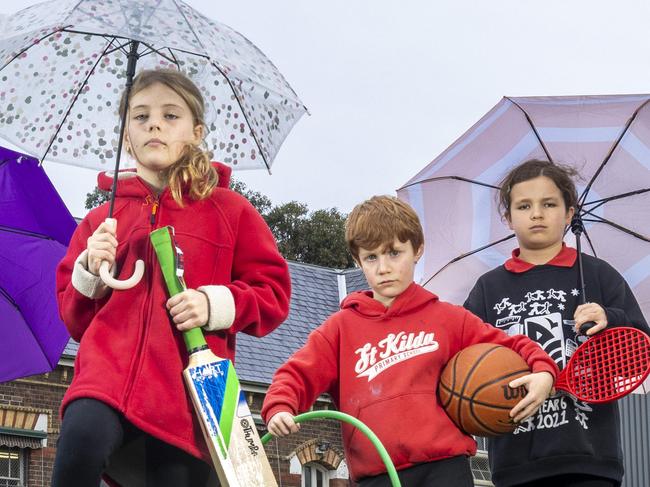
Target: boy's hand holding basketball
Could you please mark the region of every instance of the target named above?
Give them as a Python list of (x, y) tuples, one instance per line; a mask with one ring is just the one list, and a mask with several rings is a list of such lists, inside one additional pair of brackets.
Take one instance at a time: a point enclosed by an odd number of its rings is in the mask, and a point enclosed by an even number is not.
[(300, 428), (299, 424), (295, 423), (293, 415), (287, 412), (279, 412), (272, 416), (267, 425), (270, 433), (278, 437), (283, 437), (289, 434), (298, 432)]
[(549, 396), (554, 383), (554, 378), (549, 372), (538, 372), (529, 374), (514, 380), (508, 385), (513, 388), (524, 386), (528, 392), (524, 398), (511, 410), (510, 415), (515, 423), (519, 423), (535, 413), (541, 405)]

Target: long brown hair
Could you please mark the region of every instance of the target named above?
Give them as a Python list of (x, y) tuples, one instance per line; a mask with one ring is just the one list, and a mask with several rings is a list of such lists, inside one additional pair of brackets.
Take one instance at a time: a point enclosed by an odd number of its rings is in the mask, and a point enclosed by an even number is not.
[[(193, 144), (187, 143), (178, 160), (170, 166), (161, 172), (160, 176), (167, 185), (175, 201), (182, 206), (183, 191), (186, 187), (189, 197), (196, 200), (206, 198), (218, 184), (218, 174), (211, 162), (211, 152)], [(131, 98), (137, 93), (157, 83), (162, 84), (175, 92), (182, 98), (189, 108), (193, 117), (194, 126), (200, 125), (205, 129), (205, 124), (204, 120), (205, 108), (204, 100), (198, 87), (186, 76), (178, 71), (167, 69), (157, 69), (155, 70), (143, 70), (134, 79), (130, 94)], [(120, 113), (122, 113), (126, 102), (126, 92), (123, 92), (120, 102)]]

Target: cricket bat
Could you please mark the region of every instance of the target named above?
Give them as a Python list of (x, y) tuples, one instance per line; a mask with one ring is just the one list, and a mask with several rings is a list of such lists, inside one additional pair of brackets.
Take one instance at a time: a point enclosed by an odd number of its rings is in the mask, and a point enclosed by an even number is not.
[[(189, 355), (188, 365), (182, 373), (220, 482), (222, 487), (278, 487), (255, 425), (253, 418), (231, 361), (217, 356), (210, 350), (200, 327), (182, 333)], [(170, 297), (187, 289), (183, 280), (182, 252), (174, 245), (173, 228), (168, 226), (153, 231), (150, 235)]]

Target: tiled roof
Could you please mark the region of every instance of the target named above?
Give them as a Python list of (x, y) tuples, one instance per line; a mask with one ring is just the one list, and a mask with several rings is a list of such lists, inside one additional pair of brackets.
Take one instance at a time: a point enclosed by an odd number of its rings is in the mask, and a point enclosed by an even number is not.
[[(240, 380), (265, 385), (270, 384), (274, 372), (294, 352), (305, 343), (308, 334), (330, 315), (339, 309), (338, 275), (345, 276), (347, 293), (368, 287), (360, 269), (341, 270), (294, 262), (289, 262), (292, 285), (292, 292), (289, 318), (273, 332), (262, 338), (253, 337), (240, 332), (237, 336), (236, 359), (236, 369)], [(64, 356), (75, 356), (79, 345), (71, 339), (64, 351)]]
[(77, 342), (71, 338), (68, 342), (63, 352), (63, 356), (66, 357), (75, 357), (77, 353), (79, 346), (78, 342)]
[(346, 276), (347, 292), (350, 293), (354, 291), (369, 289), (366, 279), (361, 269), (357, 268), (343, 270), (342, 273)]

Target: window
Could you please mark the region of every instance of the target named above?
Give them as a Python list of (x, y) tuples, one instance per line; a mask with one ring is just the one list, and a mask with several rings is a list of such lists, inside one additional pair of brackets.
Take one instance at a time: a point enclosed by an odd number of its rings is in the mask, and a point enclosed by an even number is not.
[(302, 473), (302, 487), (329, 487), (329, 475), (328, 471), (318, 464), (312, 463), (308, 463), (303, 466)]
[(491, 476), (487, 454), (487, 439), (482, 437), (473, 437), (477, 442), (477, 452), (475, 456), (470, 458), (470, 464), (474, 480), (476, 486), (492, 486), (491, 480)]
[(0, 487), (24, 487), (23, 462), (23, 455), (19, 449), (0, 447)]

